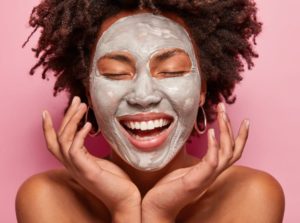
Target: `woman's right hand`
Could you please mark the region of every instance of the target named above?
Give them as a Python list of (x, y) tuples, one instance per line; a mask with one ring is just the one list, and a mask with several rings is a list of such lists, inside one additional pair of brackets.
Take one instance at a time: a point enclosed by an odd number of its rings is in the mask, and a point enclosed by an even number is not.
[(81, 102), (79, 97), (74, 97), (72, 103), (63, 119), (59, 130), (56, 132), (53, 126), (50, 114), (46, 111), (43, 112), (43, 126), (44, 134), (49, 151), (63, 164), (75, 180), (104, 203), (110, 211), (114, 222), (140, 222), (141, 198), (139, 190), (124, 171), (110, 161), (95, 157), (88, 152), (83, 144), (86, 137), (91, 129), (91, 123), (86, 123), (79, 131), (77, 130), (79, 122), (87, 111), (87, 106)]

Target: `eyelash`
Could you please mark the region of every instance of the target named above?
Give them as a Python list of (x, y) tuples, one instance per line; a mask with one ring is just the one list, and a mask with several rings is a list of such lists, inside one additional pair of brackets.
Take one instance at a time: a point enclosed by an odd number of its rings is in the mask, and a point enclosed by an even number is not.
[(129, 75), (130, 77), (130, 74), (124, 73), (104, 73), (101, 75), (108, 76), (122, 76), (125, 75), (123, 76), (127, 75), (125, 76)]
[(187, 71), (176, 71), (174, 72), (160, 72), (159, 74), (165, 75), (168, 76), (181, 76), (189, 72)]
[[(125, 79), (121, 77), (127, 77), (126, 80), (127, 78), (130, 79), (132, 77), (131, 74), (123, 73), (103, 73), (102, 75), (107, 78), (109, 79), (118, 80), (123, 80)], [(177, 71), (173, 72), (161, 72), (157, 74), (162, 75), (166, 77), (175, 77), (182, 76), (187, 73), (189, 72), (187, 71)]]
[(106, 77), (106, 78), (113, 79), (118, 79), (116, 80), (121, 79), (122, 76), (127, 76), (125, 77), (131, 76), (129, 77), (133, 76), (131, 74), (123, 73), (103, 73), (102, 75)]

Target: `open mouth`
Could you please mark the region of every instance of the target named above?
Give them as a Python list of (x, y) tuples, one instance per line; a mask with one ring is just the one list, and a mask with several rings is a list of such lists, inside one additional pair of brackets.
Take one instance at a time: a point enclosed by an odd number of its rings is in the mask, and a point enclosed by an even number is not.
[(122, 116), (118, 119), (123, 129), (124, 134), (126, 135), (128, 139), (135, 147), (144, 151), (152, 151), (163, 143), (167, 138), (171, 130), (173, 125), (174, 118), (170, 116), (163, 113), (140, 113), (142, 114)]

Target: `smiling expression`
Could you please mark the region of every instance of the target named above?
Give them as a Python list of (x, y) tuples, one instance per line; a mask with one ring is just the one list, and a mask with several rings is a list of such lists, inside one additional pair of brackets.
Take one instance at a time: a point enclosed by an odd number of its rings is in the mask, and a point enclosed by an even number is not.
[(90, 75), (90, 92), (93, 107), (97, 121), (103, 135), (114, 150), (122, 159), (137, 169), (148, 171), (158, 170), (166, 166), (175, 156), (185, 143), (191, 133), (198, 109), (201, 87), (200, 75), (191, 39), (185, 29), (177, 23), (165, 17), (154, 15), (149, 12), (121, 18), (111, 25), (102, 35), (97, 43)]

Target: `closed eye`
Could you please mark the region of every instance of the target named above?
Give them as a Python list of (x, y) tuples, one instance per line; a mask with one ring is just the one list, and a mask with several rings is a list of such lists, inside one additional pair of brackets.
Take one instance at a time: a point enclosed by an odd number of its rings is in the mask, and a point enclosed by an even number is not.
[(166, 71), (160, 72), (159, 71), (158, 76), (167, 77), (173, 77), (182, 76), (188, 73), (190, 71), (183, 70), (181, 71), (174, 71), (170, 72), (172, 71)]
[(103, 73), (100, 75), (104, 75), (103, 76), (109, 79), (116, 80), (127, 80), (132, 79), (133, 75), (129, 73)]

